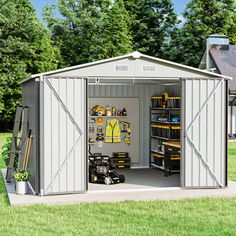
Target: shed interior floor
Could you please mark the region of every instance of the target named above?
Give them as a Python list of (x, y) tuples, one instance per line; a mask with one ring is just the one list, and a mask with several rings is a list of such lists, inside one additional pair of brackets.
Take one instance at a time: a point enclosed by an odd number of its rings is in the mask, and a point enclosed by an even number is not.
[(124, 174), (126, 179), (125, 183), (116, 184), (107, 186), (108, 185), (102, 184), (97, 184), (89, 183), (88, 188), (88, 190), (106, 190), (137, 189), (157, 188), (176, 187), (180, 187), (180, 176), (177, 172), (167, 177), (164, 177), (164, 175), (163, 171), (157, 169), (151, 168), (149, 169), (128, 169), (124, 170), (124, 169), (116, 171), (120, 174)]

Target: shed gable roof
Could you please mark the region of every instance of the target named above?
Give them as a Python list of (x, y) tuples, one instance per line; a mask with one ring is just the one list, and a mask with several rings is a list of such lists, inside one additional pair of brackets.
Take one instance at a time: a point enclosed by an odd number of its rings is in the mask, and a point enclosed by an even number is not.
[(144, 78), (210, 78), (223, 78), (230, 79), (229, 77), (187, 66), (161, 59), (145, 55), (138, 52), (135, 52), (121, 56), (112, 58), (74, 66), (56, 70), (39, 74), (32, 75), (29, 79), (36, 78), (41, 76), (60, 77), (110, 77), (125, 78), (129, 77)]

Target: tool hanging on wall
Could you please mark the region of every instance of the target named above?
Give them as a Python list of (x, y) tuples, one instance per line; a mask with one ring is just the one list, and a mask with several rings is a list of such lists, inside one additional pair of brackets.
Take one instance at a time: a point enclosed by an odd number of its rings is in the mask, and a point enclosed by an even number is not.
[(127, 116), (127, 112), (125, 108), (123, 108), (123, 110), (121, 112), (121, 116)]
[(105, 115), (105, 109), (102, 107), (98, 105), (96, 106), (92, 109), (92, 110), (94, 114), (94, 115), (101, 116)]
[(131, 137), (130, 139), (131, 131), (131, 126), (129, 122), (121, 121), (120, 122), (122, 125), (122, 131), (120, 132), (125, 133), (126, 133), (125, 137), (123, 139), (126, 144), (130, 145), (131, 143)]
[(131, 126), (129, 122), (121, 121), (121, 123), (123, 126), (121, 133), (122, 132), (127, 133), (129, 136), (131, 133)]
[(90, 116), (89, 121), (89, 123), (93, 124), (96, 123), (96, 119), (95, 118), (91, 118)]
[(130, 145), (131, 144), (131, 140), (130, 137), (125, 136), (124, 139), (123, 139), (126, 144)]
[(102, 126), (98, 126), (97, 129), (97, 135), (96, 139), (97, 143), (97, 147), (102, 148), (103, 147), (104, 137), (104, 130)]
[(95, 133), (95, 131), (94, 126), (89, 126), (89, 133)]
[(89, 139), (89, 144), (96, 144), (96, 140), (95, 142), (94, 138), (89, 137), (88, 141)]

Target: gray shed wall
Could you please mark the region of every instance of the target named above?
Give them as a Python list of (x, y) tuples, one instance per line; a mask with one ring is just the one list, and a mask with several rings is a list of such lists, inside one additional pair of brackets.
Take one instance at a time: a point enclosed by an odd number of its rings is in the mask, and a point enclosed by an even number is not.
[(30, 181), (30, 183), (36, 194), (39, 193), (39, 139), (39, 123), (38, 117), (39, 113), (39, 83), (34, 80), (30, 80), (25, 83), (22, 84), (22, 105), (24, 106), (28, 106), (29, 108), (29, 117), (28, 128), (31, 129), (33, 138), (30, 154), (28, 166), (28, 170), (30, 171), (32, 175)]

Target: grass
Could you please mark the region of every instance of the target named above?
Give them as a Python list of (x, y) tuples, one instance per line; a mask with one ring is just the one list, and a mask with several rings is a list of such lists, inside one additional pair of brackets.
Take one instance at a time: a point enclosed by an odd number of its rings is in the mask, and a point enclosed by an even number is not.
[[(9, 133), (0, 133), (0, 155), (1, 157), (2, 150), (2, 148), (6, 141), (7, 137), (9, 137), (12, 135)], [(2, 158), (0, 158), (0, 168), (2, 168), (6, 167), (5, 163)]]
[[(7, 198), (2, 179), (0, 177), (0, 235), (138, 235), (161, 235), (165, 236), (174, 235), (236, 235), (236, 198), (210, 199), (198, 199), (174, 201), (133, 202), (111, 203), (96, 203), (61, 206), (45, 206), (41, 205), (26, 207), (10, 207)], [(229, 174), (230, 178), (235, 179), (236, 175), (233, 165), (236, 166), (236, 143), (230, 143), (229, 146)], [(0, 149), (3, 144), (5, 139), (8, 134), (0, 134)]]
[(236, 217), (236, 198), (229, 199), (209, 199), (172, 201), (138, 202), (108, 203), (100, 203), (60, 206), (44, 206), (22, 207), (4, 207), (1, 211), (0, 216), (2, 219), (0, 225), (0, 232), (4, 232), (4, 229), (8, 229), (4, 235), (37, 235), (37, 233), (43, 235), (146, 235), (226, 235), (235, 235), (236, 229), (235, 221)]
[(234, 141), (230, 142), (229, 141), (228, 148), (228, 153), (229, 157), (228, 162), (228, 176), (230, 180), (232, 180), (236, 181), (236, 142)]

